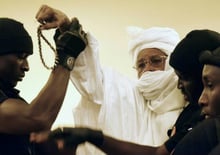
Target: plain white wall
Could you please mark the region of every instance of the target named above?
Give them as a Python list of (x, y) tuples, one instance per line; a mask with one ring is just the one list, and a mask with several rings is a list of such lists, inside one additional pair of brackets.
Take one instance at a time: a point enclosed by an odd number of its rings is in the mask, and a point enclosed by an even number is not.
[[(220, 12), (219, 8), (220, 4), (220, 0), (186, 0), (182, 1), (178, 0), (110, 0), (50, 0), (0, 0), (0, 16), (14, 18), (24, 23), (25, 26), (32, 36), (34, 43), (34, 55), (29, 58), (29, 63), (31, 70), (27, 73), (25, 78), (22, 83), (19, 83), (18, 88), (22, 90), (21, 95), (28, 101), (32, 100), (44, 85), (49, 75), (49, 71), (44, 68), (39, 57), (36, 34), (38, 24), (35, 19), (35, 15), (41, 5), (46, 4), (61, 10), (66, 13), (70, 17), (78, 17), (85, 30), (91, 32), (98, 39), (100, 46), (100, 57), (102, 65), (110, 66), (130, 77), (136, 77), (135, 71), (132, 69), (131, 58), (128, 53), (127, 48), (127, 35), (125, 30), (127, 26), (132, 25), (148, 28), (154, 26), (172, 27), (180, 34), (181, 38), (185, 36), (185, 34), (194, 29), (201, 29), (205, 28), (214, 30), (220, 32), (220, 27), (219, 16)], [(54, 126), (65, 125), (73, 125), (72, 108), (78, 103), (80, 96), (70, 82), (64, 104), (56, 121), (55, 121)], [(43, 43), (43, 49), (45, 60), (49, 65), (53, 63), (53, 52)], [(53, 30), (44, 32), (45, 36), (52, 42)]]

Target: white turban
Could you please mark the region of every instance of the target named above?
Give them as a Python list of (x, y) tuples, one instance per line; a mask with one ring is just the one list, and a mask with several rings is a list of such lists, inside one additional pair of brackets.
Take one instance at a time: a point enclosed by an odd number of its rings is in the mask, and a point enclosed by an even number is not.
[(179, 34), (173, 29), (172, 28), (164, 27), (152, 27), (148, 29), (143, 29), (139, 27), (131, 26), (130, 25), (127, 29), (127, 32), (130, 38), (129, 44), (128, 47), (129, 51), (132, 56), (133, 61), (133, 65), (135, 65), (136, 61), (138, 55), (141, 50), (148, 48), (155, 48), (159, 49), (164, 52), (168, 55), (168, 59), (166, 60), (166, 64), (165, 69), (166, 71), (169, 67), (170, 69), (169, 62), (169, 57), (171, 53), (174, 49), (177, 44), (180, 40)]

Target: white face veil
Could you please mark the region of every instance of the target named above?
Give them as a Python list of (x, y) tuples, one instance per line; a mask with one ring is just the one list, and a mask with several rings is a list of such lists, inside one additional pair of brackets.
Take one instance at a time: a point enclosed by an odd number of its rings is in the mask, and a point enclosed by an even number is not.
[(170, 67), (169, 62), (169, 58), (171, 53), (174, 49), (177, 44), (180, 40), (178, 33), (173, 29), (165, 27), (153, 27), (148, 29), (144, 29), (137, 27), (128, 27), (127, 31), (131, 38), (128, 45), (130, 54), (132, 55), (133, 62), (133, 66), (136, 62), (136, 60), (138, 55), (141, 50), (148, 48), (155, 48), (159, 49), (164, 52), (168, 56), (166, 60), (165, 69), (164, 71), (145, 72), (140, 78), (137, 82), (137, 87), (139, 91), (143, 94), (144, 98), (148, 101), (148, 105), (151, 110), (156, 111), (156, 109), (162, 105), (164, 105), (164, 101), (169, 95), (177, 86), (177, 78), (172, 68)]

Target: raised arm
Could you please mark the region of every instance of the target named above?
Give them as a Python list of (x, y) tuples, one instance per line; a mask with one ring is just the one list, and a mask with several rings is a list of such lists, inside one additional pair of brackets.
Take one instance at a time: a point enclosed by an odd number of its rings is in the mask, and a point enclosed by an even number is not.
[[(103, 72), (99, 59), (99, 53), (98, 43), (96, 39), (89, 33), (87, 33), (86, 36), (87, 42), (88, 40), (88, 45), (82, 53), (77, 57), (75, 65), (73, 70), (70, 75), (70, 78), (73, 84), (83, 97), (95, 103), (101, 104), (103, 101), (102, 102), (103, 96), (103, 80)], [(37, 20), (41, 23), (42, 23), (41, 29), (45, 29), (58, 28), (61, 32), (61, 33), (65, 31), (70, 26), (71, 20), (73, 20), (76, 18), (70, 19), (68, 18), (66, 14), (65, 14), (59, 10), (58, 10), (46, 5), (42, 5), (42, 6), (36, 16)], [(49, 22), (52, 20), (53, 18), (53, 22)], [(83, 32), (85, 31), (80, 31)]]
[[(55, 39), (57, 51), (56, 63), (52, 71), (48, 80), (42, 89), (32, 102), (28, 104), (20, 98), (11, 98), (9, 94), (8, 98), (3, 99), (0, 108), (0, 123), (5, 125), (0, 126), (0, 132), (7, 133), (28, 133), (34, 131), (49, 130), (56, 117), (62, 104), (65, 96), (70, 74), (76, 59), (80, 52), (83, 51), (86, 45), (85, 39), (83, 33), (81, 35), (80, 26), (77, 20), (73, 20), (68, 28), (64, 33), (58, 34), (57, 38)], [(22, 57), (21, 58), (14, 54), (10, 55), (6, 55), (3, 59), (16, 59), (18, 63), (22, 63), (19, 65), (23, 68), (27, 67), (28, 62), (26, 56)], [(53, 18), (45, 22), (51, 22), (52, 24), (57, 19)], [(76, 40), (78, 44), (74, 44)], [(45, 14), (41, 14), (42, 16)]]

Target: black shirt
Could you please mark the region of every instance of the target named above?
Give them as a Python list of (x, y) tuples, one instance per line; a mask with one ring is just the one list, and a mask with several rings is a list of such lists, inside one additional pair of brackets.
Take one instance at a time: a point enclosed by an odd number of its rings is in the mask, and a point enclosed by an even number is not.
[[(10, 134), (0, 133), (0, 155), (34, 155), (34, 145), (29, 142), (29, 134), (25, 135), (16, 135)], [(0, 104), (9, 98), (14, 98), (24, 100), (24, 99), (19, 96), (19, 91), (15, 89), (11, 88), (13, 89), (0, 88)], [(13, 123), (12, 121), (11, 123)], [(19, 129), (19, 126), (18, 127)]]
[[(33, 143), (30, 142), (29, 139), (30, 134), (21, 135), (11, 134), (0, 133), (0, 155), (55, 155), (58, 153), (58, 149), (54, 146), (56, 146), (54, 141), (48, 141), (44, 143), (39, 144)], [(10, 89), (3, 87), (2, 89), (0, 86), (0, 103), (1, 105), (6, 99), (11, 98), (19, 99), (23, 100), (26, 104), (28, 104), (19, 94), (19, 90), (15, 89), (14, 88)]]
[(214, 119), (207, 119), (200, 123), (183, 138), (177, 145), (173, 154), (176, 155), (207, 155), (219, 142), (219, 133), (220, 127), (219, 129), (220, 123), (220, 119), (218, 118)]
[(175, 122), (176, 133), (165, 142), (165, 145), (168, 151), (170, 152), (174, 151), (173, 150), (182, 138), (194, 127), (197, 123), (203, 119), (205, 118), (201, 116), (201, 109), (198, 104), (189, 104), (188, 106), (184, 108), (180, 115), (177, 119), (176, 124)]
[[(212, 149), (212, 151), (207, 155), (220, 155), (220, 142), (217, 146), (216, 145), (214, 149)], [(219, 128), (219, 130), (220, 130), (220, 129)]]

